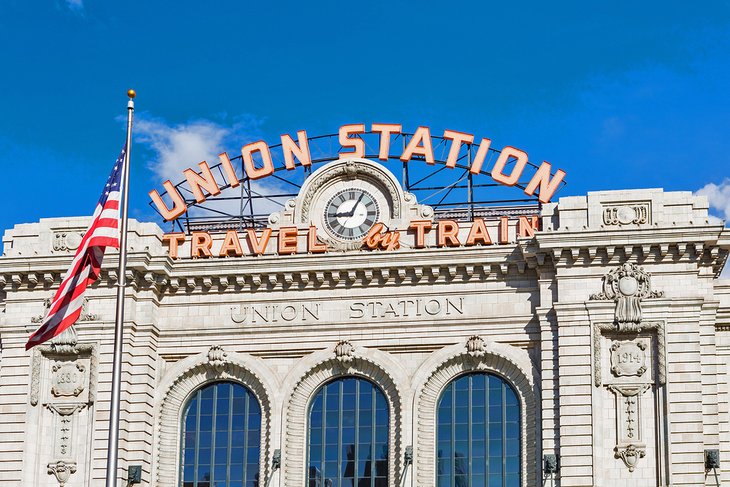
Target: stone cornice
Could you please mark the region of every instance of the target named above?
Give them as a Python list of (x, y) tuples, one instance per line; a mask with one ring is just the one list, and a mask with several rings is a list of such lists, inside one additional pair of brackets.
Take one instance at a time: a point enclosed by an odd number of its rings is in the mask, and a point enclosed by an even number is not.
[[(185, 291), (235, 288), (253, 291), (279, 289), (333, 288), (340, 286), (398, 285), (402, 283), (412, 285), (422, 283), (483, 281), (491, 277), (523, 274), (528, 267), (517, 244), (496, 246), (447, 248), (412, 249), (395, 252), (341, 252), (318, 255), (271, 256), (232, 258), (182, 259), (174, 261), (166, 256), (153, 256), (147, 252), (131, 252), (128, 260), (127, 279), (134, 290), (151, 289), (159, 293), (174, 293), (180, 290)], [(7, 257), (0, 260), (0, 288), (25, 289), (49, 289), (58, 283), (71, 257), (34, 256), (32, 270), (27, 258)], [(102, 282), (116, 283), (116, 256), (112, 255), (105, 262), (102, 271)]]
[(539, 265), (549, 257), (556, 267), (564, 267), (594, 265), (609, 265), (633, 259), (641, 263), (684, 262), (695, 262), (700, 265), (711, 266), (716, 275), (721, 270), (730, 250), (730, 231), (721, 225), (703, 225), (637, 229), (612, 229), (569, 231), (550, 231), (540, 232), (535, 238), (522, 240), (520, 244), (528, 264), (535, 262)]

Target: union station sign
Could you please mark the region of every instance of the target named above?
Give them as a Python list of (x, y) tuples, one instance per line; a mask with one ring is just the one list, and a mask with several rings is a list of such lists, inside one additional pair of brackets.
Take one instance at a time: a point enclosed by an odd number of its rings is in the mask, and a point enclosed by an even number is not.
[[(176, 232), (163, 235), (171, 257), (222, 257), (267, 254), (323, 253), (332, 250), (395, 250), (406, 246), (412, 248), (487, 245), (508, 243), (518, 237), (532, 236), (539, 225), (538, 215), (503, 216), (489, 222), (477, 217), (462, 225), (453, 219), (441, 217), (436, 220), (433, 208), (418, 203), (414, 195), (404, 190), (392, 173), (380, 163), (366, 158), (366, 145), (362, 134), (377, 134), (377, 160), (384, 161), (398, 159), (405, 165), (412, 161), (436, 165), (433, 138), (428, 127), (420, 126), (397, 153), (391, 138), (404, 135), (401, 124), (372, 124), (368, 133), (364, 124), (349, 124), (339, 127), (337, 158), (308, 175), (297, 196), (285, 204), (282, 211), (270, 214), (267, 227), (227, 231), (222, 239), (214, 237), (206, 231)], [(467, 166), (459, 166), (471, 175), (491, 178), (493, 183), (510, 187), (524, 181), (521, 186), (527, 196), (536, 196), (540, 203), (548, 203), (566, 176), (560, 168), (553, 173), (551, 163), (543, 162), (538, 167), (529, 163), (526, 152), (511, 146), (503, 147), (487, 172), (485, 165), (491, 144), (491, 139), (482, 138)], [(247, 180), (259, 180), (273, 175), (276, 171), (271, 147), (262, 140), (242, 146), (241, 159), (243, 175), (240, 179), (228, 153), (219, 154), (219, 172), (225, 179), (222, 185), (206, 161), (200, 162), (197, 171), (190, 168), (183, 171), (187, 188), (198, 204), (220, 194), (222, 189), (235, 188)], [(287, 172), (299, 166), (311, 170), (313, 162), (307, 131), (299, 130), (295, 139), (289, 134), (281, 135), (281, 144), (277, 146)], [(171, 204), (167, 204), (157, 190), (150, 191), (151, 201), (164, 220), (171, 221), (186, 213), (190, 207), (178, 189), (168, 179), (163, 184)], [(441, 162), (446, 170), (456, 169), (462, 147), (474, 145), (475, 135), (446, 129), (438, 138), (448, 143), (448, 155)]]

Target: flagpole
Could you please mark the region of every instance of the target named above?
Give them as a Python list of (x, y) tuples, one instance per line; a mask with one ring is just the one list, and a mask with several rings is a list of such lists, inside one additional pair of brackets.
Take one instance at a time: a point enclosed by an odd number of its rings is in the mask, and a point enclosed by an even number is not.
[(126, 284), (127, 235), (131, 139), (134, 110), (134, 99), (136, 95), (134, 89), (127, 92), (129, 98), (128, 105), (127, 128), (124, 164), (122, 175), (121, 218), (119, 260), (117, 275), (117, 289), (112, 382), (109, 431), (107, 453), (106, 480), (106, 487), (116, 487), (118, 475), (118, 449), (120, 401), (123, 332), (124, 310), (124, 299)]

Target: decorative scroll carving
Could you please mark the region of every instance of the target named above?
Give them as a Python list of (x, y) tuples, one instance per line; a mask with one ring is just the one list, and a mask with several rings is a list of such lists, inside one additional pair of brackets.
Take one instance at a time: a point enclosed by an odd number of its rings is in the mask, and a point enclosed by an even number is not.
[(48, 463), (47, 470), (49, 475), (54, 475), (59, 483), (60, 487), (64, 487), (68, 481), (71, 474), (75, 473), (77, 469), (76, 462), (71, 462), (59, 461), (55, 463)]
[(98, 320), (98, 315), (88, 311), (89, 302), (88, 298), (84, 298), (82, 305), (82, 309), (81, 314), (78, 320), (80, 322), (93, 321)]
[(605, 206), (603, 212), (603, 224), (609, 226), (619, 226), (631, 224), (644, 224), (649, 223), (650, 213), (650, 202), (640, 203), (623, 205)]
[(611, 371), (616, 377), (627, 376), (641, 376), (647, 371), (645, 354), (646, 346), (645, 342), (625, 341), (615, 341), (611, 347)]
[(590, 296), (590, 300), (613, 300), (616, 304), (614, 321), (619, 331), (626, 331), (639, 332), (642, 319), (641, 300), (645, 298), (663, 297), (663, 292), (651, 290), (650, 274), (636, 264), (626, 263), (604, 275), (603, 281), (603, 291)]

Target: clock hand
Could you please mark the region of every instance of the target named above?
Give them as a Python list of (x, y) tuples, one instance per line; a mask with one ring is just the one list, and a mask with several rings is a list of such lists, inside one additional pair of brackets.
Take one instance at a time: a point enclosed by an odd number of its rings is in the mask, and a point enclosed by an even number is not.
[(356, 210), (361, 201), (364, 196), (365, 192), (361, 192), (361, 195), (353, 206), (352, 210), (350, 211), (348, 216), (350, 217), (354, 216)]

